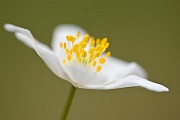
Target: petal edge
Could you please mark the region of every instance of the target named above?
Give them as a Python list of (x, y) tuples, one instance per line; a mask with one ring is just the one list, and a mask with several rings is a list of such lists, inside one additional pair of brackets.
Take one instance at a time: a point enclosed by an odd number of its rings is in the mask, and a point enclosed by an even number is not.
[(129, 87), (133, 87), (137, 86), (145, 88), (152, 91), (159, 92), (166, 92), (170, 90), (166, 87), (160, 84), (152, 82), (140, 77), (133, 75), (129, 76), (126, 77), (122, 78), (121, 78), (117, 80), (116, 81), (106, 85), (98, 89), (115, 89)]

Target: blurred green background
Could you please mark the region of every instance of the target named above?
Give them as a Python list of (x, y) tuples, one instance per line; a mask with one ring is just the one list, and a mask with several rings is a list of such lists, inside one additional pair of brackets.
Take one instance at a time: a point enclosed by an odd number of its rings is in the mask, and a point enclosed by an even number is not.
[(112, 55), (127, 61), (135, 61), (142, 65), (147, 71), (149, 75), (149, 80), (160, 83), (170, 88), (170, 92), (166, 93), (156, 93), (138, 87), (106, 91), (102, 91), (78, 89), (75, 95), (72, 106), (69, 113), (68, 120), (180, 120), (180, 81), (179, 77), (180, 57), (180, 1), (176, 0), (94, 0), (86, 1), (74, 0), (76, 1), (64, 0), (0, 0), (0, 59), (0, 120), (58, 120), (63, 109), (70, 87), (69, 83), (55, 76), (46, 66), (36, 53), (17, 40), (12, 33), (6, 32), (3, 28), (4, 23), (11, 23), (31, 30), (34, 36), (40, 41), (50, 46), (53, 30), (58, 24), (70, 23), (78, 25), (84, 28), (92, 35), (96, 37), (108, 37), (111, 44), (110, 48)]

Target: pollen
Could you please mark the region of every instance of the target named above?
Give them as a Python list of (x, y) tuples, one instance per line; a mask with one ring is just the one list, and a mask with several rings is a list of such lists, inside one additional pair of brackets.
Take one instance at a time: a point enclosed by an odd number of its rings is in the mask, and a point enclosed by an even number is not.
[(103, 39), (98, 38), (96, 39), (88, 34), (84, 35), (81, 40), (80, 37), (81, 33), (79, 32), (77, 32), (76, 36), (68, 35), (66, 37), (67, 42), (60, 42), (59, 45), (60, 49), (64, 52), (66, 56), (62, 61), (62, 62), (64, 65), (73, 64), (79, 64), (83, 67), (89, 70), (93, 71), (97, 73), (101, 71), (103, 68), (103, 66), (108, 58), (111, 54), (111, 52), (107, 52), (105, 55), (105, 57), (102, 57), (102, 55), (106, 50), (109, 46), (109, 43), (107, 38), (101, 38)]

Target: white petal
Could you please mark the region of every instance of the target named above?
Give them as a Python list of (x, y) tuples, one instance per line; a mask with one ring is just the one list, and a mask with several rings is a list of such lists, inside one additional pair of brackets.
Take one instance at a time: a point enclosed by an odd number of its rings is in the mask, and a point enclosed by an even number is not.
[(68, 74), (72, 81), (76, 83), (76, 87), (85, 88), (94, 88), (103, 86), (108, 83), (113, 82), (111, 81), (110, 81), (109, 77), (105, 75), (106, 76), (102, 76), (100, 73), (96, 73), (86, 69), (79, 65), (74, 64), (71, 64), (66, 66), (67, 68)]
[(17, 39), (21, 41), (27, 45), (28, 46), (32, 48), (34, 48), (37, 53), (44, 61), (49, 68), (58, 76), (65, 79), (69, 79), (69, 78), (65, 72), (64, 72), (63, 68), (58, 60), (56, 55), (49, 49), (49, 47), (44, 44), (41, 43), (34, 39), (30, 31), (26, 29), (15, 26), (10, 24), (7, 24), (4, 26), (6, 30), (10, 32), (14, 32), (16, 37), (17, 37)]
[(140, 77), (147, 78), (147, 74), (145, 70), (138, 64), (134, 62), (132, 62), (128, 64), (123, 70), (124, 71), (122, 71), (116, 76), (120, 77), (124, 77), (130, 75), (135, 75)]
[[(28, 38), (32, 38), (33, 37), (30, 32), (31, 31), (29, 31), (26, 29), (16, 26), (15, 26), (11, 24), (5, 24), (4, 26), (5, 30), (6, 30), (10, 32), (17, 32), (25, 34)], [(29, 47), (32, 48), (31, 41), (31, 39), (29, 42), (29, 39), (19, 39), (19, 40)]]
[(67, 42), (66, 37), (68, 35), (73, 35), (75, 38), (78, 31), (82, 33), (81, 34), (79, 38), (80, 41), (82, 38), (87, 32), (81, 28), (75, 25), (68, 24), (64, 24), (59, 26), (54, 30), (53, 34), (52, 47), (53, 51), (54, 51), (59, 54), (60, 53), (60, 49), (59, 46), (60, 42)]
[(117, 78), (115, 82), (110, 83), (98, 89), (115, 89), (129, 87), (139, 86), (147, 89), (150, 90), (158, 92), (162, 92), (169, 91), (169, 89), (164, 86), (157, 83), (152, 82), (145, 79), (137, 76), (131, 75), (132, 76), (128, 76), (123, 78)]
[(145, 70), (138, 64), (134, 62), (129, 63), (124, 61), (111, 56), (111, 57), (108, 58), (106, 62), (103, 66), (102, 73), (103, 71), (106, 75), (107, 74), (112, 77), (116, 76), (121, 77), (122, 77), (130, 75), (134, 75), (139, 76), (145, 78), (147, 78), (147, 74)]

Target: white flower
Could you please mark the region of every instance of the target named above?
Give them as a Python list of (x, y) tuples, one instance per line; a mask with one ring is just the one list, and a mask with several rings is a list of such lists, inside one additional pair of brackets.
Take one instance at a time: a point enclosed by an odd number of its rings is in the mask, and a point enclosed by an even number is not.
[(19, 40), (29, 47), (35, 50), (42, 59), (46, 64), (57, 76), (66, 80), (76, 87), (80, 88), (89, 89), (101, 89), (105, 90), (110, 89), (115, 89), (127, 87), (131, 87), (138, 86), (154, 91), (159, 92), (168, 91), (168, 89), (162, 85), (149, 81), (145, 78), (147, 77), (145, 70), (141, 66), (134, 62), (129, 63), (110, 56), (110, 51), (105, 54), (103, 53), (109, 45), (106, 37), (100, 41), (91, 37), (89, 37), (83, 29), (77, 26), (73, 25), (63, 25), (59, 26), (55, 29), (53, 38), (52, 43), (52, 50), (46, 45), (36, 40), (33, 36), (29, 30), (13, 25), (9, 24), (5, 24), (5, 29), (10, 32), (14, 32), (17, 39)]

